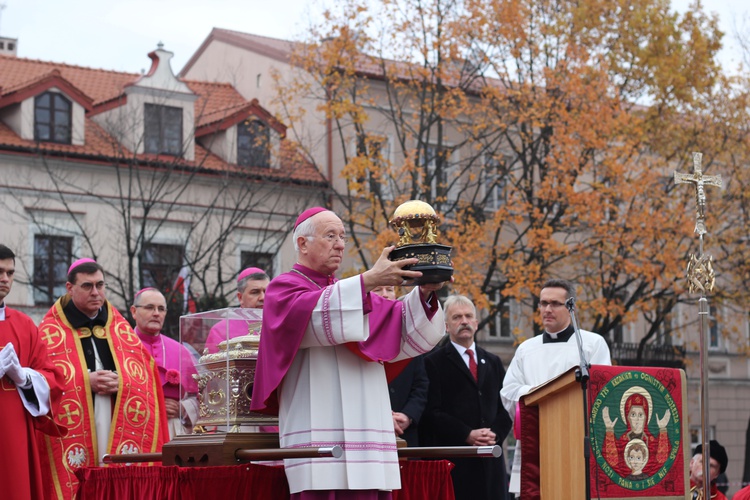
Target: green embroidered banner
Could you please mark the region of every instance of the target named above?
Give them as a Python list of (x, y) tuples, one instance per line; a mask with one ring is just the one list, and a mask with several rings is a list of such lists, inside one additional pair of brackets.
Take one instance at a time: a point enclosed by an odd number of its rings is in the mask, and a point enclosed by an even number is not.
[(593, 366), (590, 375), (589, 396), (591, 460), (591, 498), (684, 498), (687, 490), (686, 469), (687, 425), (683, 402), (685, 398), (685, 378), (683, 370), (662, 368)]

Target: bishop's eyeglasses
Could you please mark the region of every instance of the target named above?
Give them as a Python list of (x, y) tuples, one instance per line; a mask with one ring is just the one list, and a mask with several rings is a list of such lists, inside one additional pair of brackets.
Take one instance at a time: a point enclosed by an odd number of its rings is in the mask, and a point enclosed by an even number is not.
[(326, 241), (331, 244), (335, 244), (337, 241), (341, 241), (344, 245), (348, 242), (348, 237), (344, 235), (338, 235), (333, 233), (329, 233), (321, 236), (311, 236), (308, 238), (320, 238)]
[(99, 291), (103, 290), (107, 284), (103, 281), (99, 281), (95, 283), (93, 282), (87, 282), (81, 283), (77, 285), (84, 291), (88, 293), (92, 291), (94, 287)]
[(135, 305), (134, 307), (138, 308), (142, 308), (146, 311), (150, 313), (157, 311), (161, 313), (165, 313), (168, 309), (164, 306), (157, 306), (153, 304), (148, 304), (144, 305)]

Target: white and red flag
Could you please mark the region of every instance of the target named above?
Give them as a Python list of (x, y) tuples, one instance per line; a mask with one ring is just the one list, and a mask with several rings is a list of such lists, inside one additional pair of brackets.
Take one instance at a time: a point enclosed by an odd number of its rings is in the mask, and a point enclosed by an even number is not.
[(174, 285), (174, 293), (183, 296), (183, 313), (195, 313), (197, 309), (194, 301), (190, 297), (190, 275), (188, 266), (183, 266), (178, 275)]

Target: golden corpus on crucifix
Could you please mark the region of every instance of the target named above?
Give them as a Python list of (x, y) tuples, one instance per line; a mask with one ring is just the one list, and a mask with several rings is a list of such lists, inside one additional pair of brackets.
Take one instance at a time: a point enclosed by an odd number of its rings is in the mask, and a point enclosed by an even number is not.
[(695, 152), (693, 156), (694, 173), (688, 174), (674, 172), (674, 179), (676, 184), (688, 183), (696, 185), (696, 224), (694, 232), (698, 234), (700, 250), (699, 255), (691, 255), (687, 269), (687, 276), (690, 293), (703, 292), (712, 292), (715, 280), (715, 276), (712, 264), (712, 256), (703, 252), (703, 235), (706, 234), (705, 217), (706, 201), (705, 186), (711, 186), (722, 187), (722, 180), (720, 175), (712, 176), (704, 176), (702, 170), (702, 154)]
[(702, 153), (693, 153), (693, 164), (694, 172), (691, 174), (685, 174), (674, 171), (674, 179), (676, 184), (688, 183), (695, 184), (696, 188), (696, 223), (695, 232), (700, 236), (706, 233), (705, 224), (705, 213), (706, 201), (705, 186), (711, 186), (722, 187), (722, 180), (720, 175), (712, 176), (704, 176), (702, 172)]
[[(701, 296), (698, 302), (698, 312), (700, 340), (700, 356), (701, 388), (700, 395), (702, 446), (703, 450), (709, 450), (708, 428), (709, 416), (708, 393), (708, 364), (705, 358), (708, 354), (707, 345), (709, 308), (706, 295), (713, 290), (715, 279), (711, 256), (703, 252), (703, 242), (706, 231), (705, 221), (706, 201), (705, 186), (711, 186), (722, 187), (722, 181), (720, 176), (704, 176), (702, 172), (702, 154), (695, 152), (693, 156), (693, 166), (694, 170), (692, 174), (674, 173), (675, 184), (690, 183), (696, 185), (696, 222), (695, 231), (698, 235), (699, 241), (699, 255), (690, 255), (687, 270), (687, 276), (690, 293), (700, 292)], [(704, 481), (703, 490), (703, 498), (710, 498), (710, 481)], [(710, 478), (709, 461), (703, 460), (703, 478)]]
[(439, 218), (432, 207), (427, 203), (417, 200), (410, 200), (400, 205), (395, 211), (390, 223), (400, 236), (396, 247), (391, 253), (389, 258), (394, 261), (418, 257), (419, 263), (404, 268), (424, 273), (422, 277), (403, 284), (408, 285), (416, 285), (441, 282), (450, 280), (453, 270), (450, 255), (452, 247), (437, 243)]

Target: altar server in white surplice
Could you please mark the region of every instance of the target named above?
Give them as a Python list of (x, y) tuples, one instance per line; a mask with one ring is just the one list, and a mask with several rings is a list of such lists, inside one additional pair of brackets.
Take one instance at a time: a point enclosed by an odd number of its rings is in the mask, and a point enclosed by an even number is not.
[(391, 490), (400, 488), (400, 475), (385, 371), (399, 366), (399, 362), (429, 351), (444, 335), (444, 317), (435, 293), (443, 284), (416, 286), (402, 302), (387, 300), (369, 292), (377, 286), (402, 284), (403, 280), (421, 276), (420, 272), (404, 271), (403, 266), (417, 263), (417, 258), (393, 262), (387, 258), (393, 247), (386, 248), (371, 270), (337, 282), (333, 275), (343, 260), (346, 238), (343, 222), (332, 212), (319, 206), (302, 213), (297, 220), (293, 236), (297, 258), (292, 270), (273, 279), (266, 292), (259, 354), (251, 407), (255, 411), (279, 415), (281, 448), (293, 448), (341, 445), (344, 457), (285, 460), (285, 468), (293, 499), (389, 499)]
[[(506, 373), (500, 395), (508, 414), (515, 420), (515, 434), (517, 439), (521, 438), (518, 419), (517, 404), (520, 398), (536, 387), (564, 373), (569, 369), (581, 365), (581, 360), (570, 313), (566, 306), (568, 300), (575, 297), (575, 292), (572, 284), (565, 280), (551, 279), (545, 282), (540, 293), (539, 307), (542, 323), (545, 329), (543, 334), (526, 340), (518, 347)], [(605, 339), (600, 335), (592, 332), (581, 330), (582, 347), (584, 358), (589, 364), (604, 365), (611, 365), (610, 353)], [(517, 443), (511, 477), (510, 492), (520, 493), (520, 443)]]

